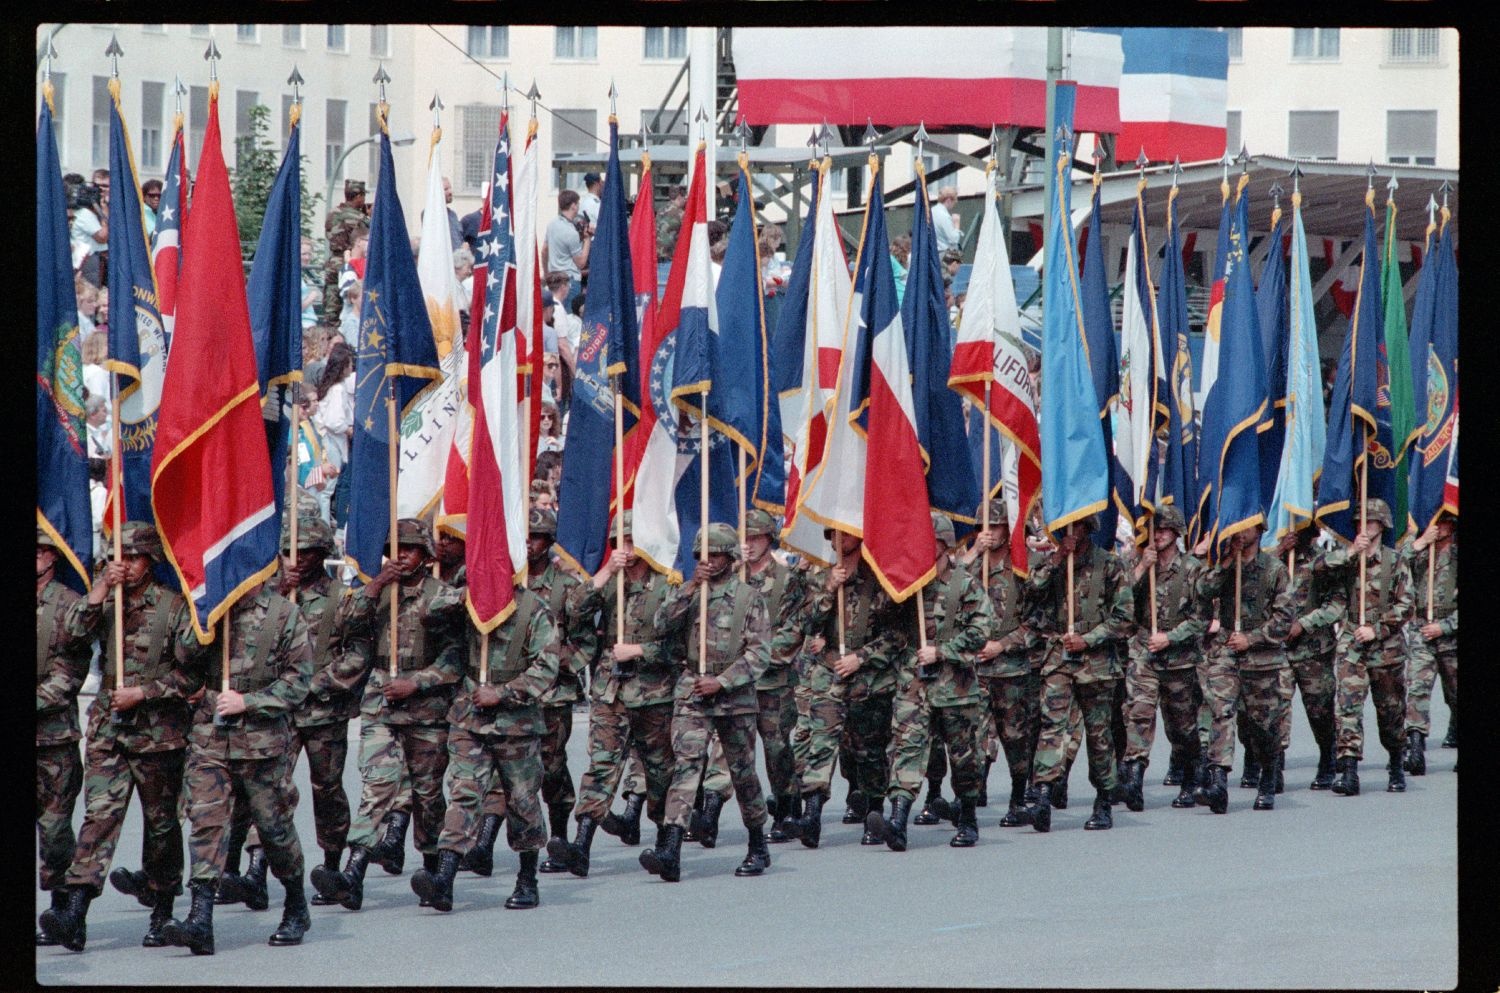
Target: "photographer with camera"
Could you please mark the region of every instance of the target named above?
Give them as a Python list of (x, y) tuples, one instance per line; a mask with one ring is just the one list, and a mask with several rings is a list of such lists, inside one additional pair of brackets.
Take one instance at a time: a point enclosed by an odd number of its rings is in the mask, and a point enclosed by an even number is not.
[(109, 170), (100, 168), (93, 173), (93, 181), (76, 186), (68, 206), (74, 213), (69, 235), (73, 245), (73, 256), (83, 277), (95, 287), (103, 286), (107, 283), (108, 237)]
[(564, 190), (558, 196), (559, 215), (549, 223), (545, 233), (547, 271), (566, 273), (570, 280), (569, 291), (562, 305), (566, 308), (578, 294), (581, 288), (583, 274), (587, 268), (594, 227), (580, 217), (580, 197), (576, 191)]

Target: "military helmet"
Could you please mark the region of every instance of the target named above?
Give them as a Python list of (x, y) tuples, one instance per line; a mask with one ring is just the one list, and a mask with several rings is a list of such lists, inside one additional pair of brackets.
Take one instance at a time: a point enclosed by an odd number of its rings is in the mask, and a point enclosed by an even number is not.
[(121, 528), (122, 553), (130, 555), (145, 555), (158, 562), (163, 560), (164, 555), (160, 538), (154, 526), (145, 521), (125, 521)]
[(611, 517), (607, 539), (612, 544), (616, 541), (618, 528), (623, 527), (624, 537), (633, 541), (633, 511), (625, 510), (619, 519)]
[(754, 507), (747, 512), (745, 520), (745, 532), (747, 537), (756, 536), (775, 536), (778, 531), (775, 519), (771, 514), (764, 510)]
[(40, 526), (37, 526), (37, 541), (36, 543), (38, 547), (48, 547), (61, 551), (62, 547), (53, 535), (48, 531)]
[(1074, 522), (1082, 524), (1091, 532), (1096, 532), (1100, 529), (1101, 523), (1100, 515), (1097, 512), (1081, 518)]
[(710, 524), (706, 529), (700, 529), (694, 540), (693, 550), (694, 556), (702, 553), (704, 535), (707, 534), (708, 550), (710, 554), (724, 554), (737, 559), (741, 551), (736, 530), (728, 524), (715, 522)]
[[(428, 524), (417, 518), (402, 518), (397, 523), (397, 546), (413, 546), (421, 548), (430, 558), (436, 554)], [(385, 555), (394, 557), (387, 538), (384, 548)]]
[[(297, 550), (320, 550), (330, 555), (335, 549), (334, 532), (330, 525), (319, 515), (299, 514), (297, 520)], [(289, 518), (284, 515), (280, 541), (280, 548), (283, 553), (288, 553), (291, 548), (291, 534)]]
[(945, 515), (933, 512), (930, 516), (935, 539), (940, 542), (946, 547), (951, 547), (956, 541), (956, 536), (952, 521)]
[(1167, 504), (1156, 508), (1154, 525), (1156, 529), (1161, 530), (1165, 529), (1175, 531), (1180, 537), (1186, 533), (1186, 525), (1181, 511), (1173, 504)]
[(555, 510), (533, 508), (529, 511), (528, 524), (530, 535), (544, 535), (550, 538), (555, 538), (557, 530), (557, 520)]
[[(989, 524), (990, 528), (1003, 526), (1009, 529), (1009, 512), (1004, 498), (998, 496), (990, 499), (988, 504)], [(978, 517), (978, 522), (982, 523), (983, 518), (982, 513)]]
[(1393, 528), (1393, 518), (1389, 506), (1382, 498), (1370, 498), (1365, 501), (1365, 514), (1369, 520), (1379, 522), (1387, 529)]
[(364, 181), (351, 179), (346, 179), (344, 185), (344, 195), (346, 200), (351, 200), (356, 197), (366, 193), (366, 185)]

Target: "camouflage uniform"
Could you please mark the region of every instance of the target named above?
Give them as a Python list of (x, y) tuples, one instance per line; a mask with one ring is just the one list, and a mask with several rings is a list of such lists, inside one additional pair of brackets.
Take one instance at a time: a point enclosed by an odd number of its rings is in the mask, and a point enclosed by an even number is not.
[(540, 696), (538, 701), (545, 729), (541, 739), (541, 759), (543, 766), (542, 797), (550, 812), (555, 807), (563, 811), (562, 816), (574, 806), (576, 796), (567, 762), (566, 746), (572, 731), (574, 704), (582, 697), (582, 682), (596, 641), (592, 637), (581, 640), (566, 636), (573, 627), (567, 606), (573, 592), (580, 584), (578, 577), (564, 570), (554, 561), (549, 561), (547, 567), (539, 573), (528, 576), (527, 588), (536, 595), (552, 626), (552, 642), (548, 649), (558, 658), (558, 669), (554, 681)]
[(658, 261), (668, 261), (672, 259), (678, 234), (684, 214), (683, 208), (670, 202), (657, 216)]
[(1415, 608), (1408, 635), (1410, 646), (1407, 680), (1407, 704), (1405, 718), (1405, 731), (1418, 732), (1425, 738), (1430, 732), (1430, 710), (1433, 684), (1441, 677), (1444, 698), (1451, 711), (1450, 726), (1456, 725), (1458, 705), (1457, 677), (1458, 591), (1457, 539), (1447, 548), (1437, 552), (1434, 574), (1433, 622), (1439, 625), (1443, 633), (1436, 639), (1428, 641), (1419, 630), (1427, 623), (1426, 594), (1429, 554), (1427, 549), (1410, 551), (1408, 561)]
[(1008, 821), (1021, 823), (1010, 815), (1020, 813), (1022, 795), (1030, 778), (1040, 721), (1040, 686), (1038, 641), (1027, 622), (1033, 607), (1033, 594), (1026, 582), (1017, 578), (1007, 555), (1000, 563), (991, 563), (987, 592), (993, 620), (987, 638), (1001, 643), (1000, 652), (990, 660), (979, 659), (976, 671), (984, 686), (993, 723), (1004, 751), (1012, 786)]
[[(1304, 711), (1320, 753), (1318, 777), (1330, 775), (1334, 735), (1333, 701), (1334, 689), (1333, 669), (1334, 625), (1345, 613), (1344, 590), (1341, 584), (1329, 583), (1327, 571), (1317, 567), (1318, 553), (1301, 554), (1300, 549), (1294, 564), (1296, 568), (1289, 587), (1294, 622), (1302, 624), (1303, 634), (1286, 644), (1286, 654), (1293, 683), (1300, 690)], [(1290, 694), (1286, 696), (1288, 704), (1282, 724), (1280, 747), (1284, 751), (1290, 746), (1291, 722)]]
[(339, 274), (344, 264), (342, 255), (351, 248), (356, 230), (369, 225), (369, 216), (364, 209), (349, 201), (365, 192), (365, 183), (349, 179), (345, 184), (345, 201), (330, 211), (325, 220), (325, 234), (328, 244), (328, 257), (324, 267), (324, 295), (321, 322), (331, 327), (338, 327), (342, 303), (338, 289)]
[(1196, 725), (1201, 694), (1197, 671), (1198, 648), (1208, 625), (1207, 611), (1196, 593), (1196, 579), (1202, 565), (1196, 558), (1178, 551), (1167, 564), (1157, 563), (1155, 583), (1155, 614), (1157, 630), (1168, 638), (1168, 648), (1156, 654), (1147, 648), (1152, 626), (1151, 577), (1144, 571), (1133, 588), (1137, 632), (1129, 641), (1130, 665), (1126, 678), (1127, 726), (1126, 762), (1141, 762), (1142, 771), (1148, 765), (1160, 706), (1168, 740), (1189, 767), (1197, 763), (1200, 751)]
[[(799, 792), (790, 738), (796, 723), (797, 710), (794, 696), (799, 680), (795, 664), (804, 639), (800, 618), (808, 595), (806, 570), (788, 566), (774, 559), (767, 551), (768, 565), (760, 572), (747, 572), (747, 582), (762, 594), (770, 624), (770, 663), (755, 685), (758, 711), (757, 731), (762, 744), (768, 781), (772, 794), (777, 800), (779, 817), (790, 817), (790, 811), (781, 811), (780, 806), (790, 807)], [(747, 535), (752, 531), (747, 520)]]
[[(90, 665), (90, 639), (70, 634), (64, 620), (81, 597), (54, 578), (37, 591), (36, 642), (37, 678), (36, 686), (37, 812), (36, 819), (40, 864), (39, 881), (42, 890), (61, 893), (74, 849), (73, 814), (83, 781), (77, 697)], [(38, 529), (38, 544), (56, 548), (51, 538)]]

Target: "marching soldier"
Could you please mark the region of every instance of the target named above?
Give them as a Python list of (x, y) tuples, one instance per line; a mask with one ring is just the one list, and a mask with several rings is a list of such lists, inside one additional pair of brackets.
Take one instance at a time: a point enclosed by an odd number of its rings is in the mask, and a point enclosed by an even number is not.
[(215, 890), (224, 870), (234, 809), (240, 803), (249, 809), (272, 873), (284, 885), (285, 899), (282, 920), (267, 942), (274, 946), (299, 945), (311, 924), (304, 888), (304, 859), (293, 817), (298, 798), (291, 774), (296, 741), (291, 717), (307, 695), (314, 664), (312, 641), (307, 623), (293, 603), (262, 584), (235, 603), (210, 644), (202, 645), (188, 629), (177, 636), (177, 658), (190, 667), (193, 679), (207, 688), (194, 709), (186, 781), (190, 801), (192, 869), (190, 883), (193, 903), (185, 920), (170, 919), (162, 930), (169, 943), (207, 956), (214, 953), (213, 911)]
[[(747, 856), (735, 870), (735, 876), (760, 876), (771, 863), (764, 830), (767, 812), (755, 764), (754, 743), (758, 709), (754, 685), (770, 662), (769, 619), (765, 602), (754, 587), (740, 580), (732, 568), (741, 551), (735, 531), (728, 524), (716, 523), (700, 529), (694, 543), (695, 555), (708, 550), (691, 579), (677, 588), (657, 611), (656, 626), (663, 639), (680, 639), (687, 643), (674, 691), (672, 738), (675, 766), (667, 804), (663, 843), (640, 854), (640, 865), (666, 882), (679, 880), (681, 845), (707, 752), (710, 728), (716, 732), (724, 750), (734, 790), (749, 837)], [(700, 630), (699, 588), (707, 583), (708, 631)]]
[[(37, 682), (36, 686), (37, 818), (41, 888), (51, 893), (51, 910), (55, 915), (66, 910), (69, 896), (64, 880), (76, 846), (72, 818), (83, 781), (77, 696), (90, 667), (90, 638), (70, 634), (64, 620), (81, 597), (55, 578), (63, 547), (53, 533), (37, 527)], [(37, 946), (50, 946), (58, 943), (39, 928), (34, 939)]]
[[(75, 600), (65, 616), (66, 637), (75, 641), (101, 640), (106, 649), (100, 689), (90, 709), (85, 751), (85, 815), (71, 863), (63, 880), (68, 892), (66, 906), (42, 913), (41, 928), (50, 940), (76, 952), (85, 948), (87, 906), (101, 893), (133, 790), (139, 792), (145, 827), (143, 849), (146, 895), (153, 909), (143, 946), (160, 948), (169, 942), (165, 932), (181, 882), (184, 863), (179, 805), (190, 722), (187, 699), (201, 683), (178, 659), (175, 642), (182, 636), (191, 638), (188, 608), (181, 596), (154, 580), (150, 568), (163, 557), (160, 540), (152, 524), (128, 520), (121, 527), (122, 561), (108, 563), (86, 598)], [(124, 685), (117, 685), (113, 597), (124, 596)], [(123, 868), (115, 871), (124, 882), (131, 874)]]
[[(1326, 555), (1321, 563), (1346, 590), (1346, 610), (1335, 656), (1337, 686), (1335, 700), (1336, 744), (1339, 774), (1331, 790), (1339, 796), (1359, 794), (1358, 765), (1363, 756), (1363, 716), (1367, 694), (1374, 697), (1380, 742), (1389, 754), (1387, 792), (1405, 792), (1405, 783), (1400, 754), (1405, 713), (1405, 646), (1402, 629), (1413, 607), (1410, 571), (1398, 552), (1383, 545), (1383, 531), (1393, 526), (1389, 506), (1377, 497), (1365, 500), (1366, 526), (1349, 547), (1339, 547)], [(1364, 591), (1360, 591), (1359, 557), (1366, 561)]]
[[(1425, 774), (1425, 742), (1430, 730), (1430, 706), (1433, 684), (1440, 675), (1446, 704), (1450, 707), (1450, 725), (1442, 747), (1456, 747), (1457, 709), (1457, 636), (1458, 632), (1456, 520), (1447, 510), (1440, 513), (1434, 523), (1412, 543), (1409, 561), (1416, 610), (1409, 629), (1410, 654), (1406, 716), (1406, 770), (1417, 776)], [(1430, 619), (1426, 608), (1429, 565), (1431, 564), (1433, 599)]]
[[(1197, 672), (1198, 647), (1208, 622), (1195, 588), (1201, 565), (1196, 558), (1178, 551), (1178, 539), (1186, 530), (1180, 509), (1168, 503), (1155, 511), (1153, 540), (1142, 552), (1133, 574), (1136, 634), (1129, 640), (1130, 664), (1127, 674), (1127, 744), (1124, 761), (1126, 807), (1136, 813), (1144, 809), (1143, 780), (1153, 742), (1159, 701), (1169, 742), (1185, 764), (1179, 795), (1172, 802), (1173, 808), (1195, 807), (1193, 792), (1200, 751), (1196, 725), (1201, 694)], [(1153, 604), (1150, 570), (1155, 565)]]
[[(456, 623), (425, 624), (423, 620), (434, 598), (452, 588), (431, 575), (428, 565), (434, 551), (426, 524), (409, 518), (398, 521), (396, 550), (386, 547), (387, 560), (373, 580), (343, 602), (344, 649), (329, 678), (339, 686), (352, 688), (365, 679), (361, 716), (360, 765), (362, 780), (361, 801), (348, 836), (349, 856), (342, 873), (318, 865), (312, 872), (312, 882), (322, 896), (354, 911), (362, 905), (364, 875), (370, 862), (391, 856), (375, 850), (379, 825), (400, 804), (404, 781), (410, 777), (413, 838), (429, 873), (438, 869), (438, 837), (444, 817), (443, 775), (447, 767), (448, 709), (464, 663), (461, 651), (447, 651), (460, 642), (461, 632)], [(390, 611), (393, 596), (398, 604), (396, 661), (397, 676), (391, 676)]]
[[(1075, 700), (1082, 714), (1091, 779), (1097, 793), (1086, 831), (1112, 828), (1110, 804), (1116, 778), (1111, 713), (1115, 682), (1123, 676), (1115, 642), (1125, 639), (1132, 619), (1131, 591), (1118, 556), (1094, 546), (1089, 534), (1099, 526), (1096, 514), (1070, 523), (1050, 558), (1033, 569), (1029, 583), (1042, 604), (1037, 613), (1038, 633), (1046, 635), (1048, 644), (1042, 665), (1041, 729), (1033, 769), (1038, 798), (1031, 808), (1031, 825), (1039, 832), (1050, 831), (1053, 790), (1064, 774), (1069, 733), (1069, 714)], [(1072, 557), (1074, 582), (1071, 631), (1065, 561)]]
[(932, 522), (936, 541), (935, 576), (918, 593), (923, 599), (926, 647), (917, 648), (913, 638), (901, 659), (892, 714), (890, 787), (891, 815), (888, 819), (873, 809), (867, 816), (867, 828), (877, 834), (893, 852), (906, 850), (906, 822), (931, 752), (946, 749), (953, 768), (955, 794), (958, 800), (957, 832), (949, 844), (953, 847), (973, 847), (978, 841), (976, 810), (979, 788), (979, 760), (982, 696), (974, 658), (994, 625), (993, 608), (983, 589), (964, 567), (955, 565), (949, 556), (956, 537), (950, 518), (934, 512)]
[(488, 796), (497, 783), (505, 797), (508, 843), (519, 854), (520, 866), (515, 889), (504, 905), (508, 909), (531, 909), (539, 904), (537, 881), (538, 853), (545, 840), (538, 797), (543, 777), (541, 741), (545, 726), (539, 701), (558, 679), (559, 666), (553, 623), (538, 594), (518, 586), (512, 614), (485, 639), (466, 616), (464, 591), (450, 587), (434, 597), (429, 606), (428, 621), (440, 625), (463, 624), (467, 632), (467, 644), (449, 646), (444, 652), (461, 655), (465, 674), (449, 712), (450, 799), (438, 844), (440, 855), (436, 871), (425, 868), (414, 873), (411, 884), (423, 904), (444, 913), (452, 910), (454, 878), (461, 860), (476, 842)]
[(466, 540), (448, 528), (439, 528), (436, 535), (435, 546), (435, 556), (438, 566), (438, 578), (445, 583), (456, 588), (466, 587)]
[[(1295, 552), (1289, 590), (1294, 618), (1286, 639), (1286, 654), (1292, 679), (1300, 693), (1308, 723), (1319, 750), (1318, 764), (1310, 790), (1327, 790), (1333, 785), (1334, 716), (1333, 711), (1334, 684), (1333, 655), (1335, 640), (1333, 625), (1345, 614), (1344, 590), (1340, 584), (1330, 583), (1327, 571), (1316, 568), (1320, 554), (1312, 543), (1318, 529), (1305, 527), (1282, 537), (1276, 548), (1277, 558), (1283, 558), (1290, 552)], [(1282, 724), (1281, 749), (1283, 754), (1290, 743), (1291, 719), (1290, 695), (1284, 692), (1288, 704)]]
[[(1287, 664), (1282, 644), (1294, 620), (1285, 564), (1259, 549), (1264, 524), (1256, 524), (1230, 536), (1224, 560), (1200, 572), (1196, 592), (1203, 601), (1218, 600), (1219, 630), (1208, 653), (1207, 678), (1212, 724), (1206, 759), (1210, 781), (1204, 795), (1213, 814), (1228, 812), (1227, 777), (1232, 764), (1238, 709), (1244, 713), (1249, 736), (1244, 743), (1247, 752), (1255, 752), (1262, 768), (1254, 810), (1274, 810), (1276, 772), (1280, 764), (1280, 729), (1288, 704), (1281, 692), (1281, 671)], [(1194, 551), (1207, 552), (1207, 537)]]
[[(630, 510), (623, 515), (624, 545), (614, 548), (591, 580), (576, 587), (568, 604), (576, 635), (598, 639), (603, 649), (590, 675), (589, 766), (581, 779), (574, 814), (578, 827), (573, 843), (554, 837), (547, 844), (549, 856), (567, 864), (571, 873), (582, 878), (588, 874), (590, 849), (596, 828), (610, 813), (609, 807), (629, 747), (638, 746), (645, 769), (647, 817), (658, 826), (658, 842), (662, 841), (667, 792), (672, 776), (672, 697), (675, 673), (656, 626), (657, 611), (669, 594), (667, 581), (634, 552)], [(616, 572), (625, 574), (624, 641), (616, 641)], [(617, 530), (612, 526), (608, 536), (613, 545)]]

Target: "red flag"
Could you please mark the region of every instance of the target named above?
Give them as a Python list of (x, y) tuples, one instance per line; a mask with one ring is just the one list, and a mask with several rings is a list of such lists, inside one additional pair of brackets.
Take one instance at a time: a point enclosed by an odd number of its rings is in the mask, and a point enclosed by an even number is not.
[[(657, 273), (658, 249), (653, 180), (649, 155), (643, 155), (643, 171), (629, 227), (629, 239), (641, 341), (641, 355), (653, 355), (667, 329), (658, 328), (656, 319), (658, 278)], [(657, 414), (651, 396), (649, 377), (651, 365), (643, 361), (640, 382), (641, 414), (638, 424), (646, 426), (632, 431), (625, 440), (623, 466), (626, 491), (624, 505), (628, 510), (633, 507), (635, 492), (633, 484), (650, 436), (650, 426), (655, 424)]]

